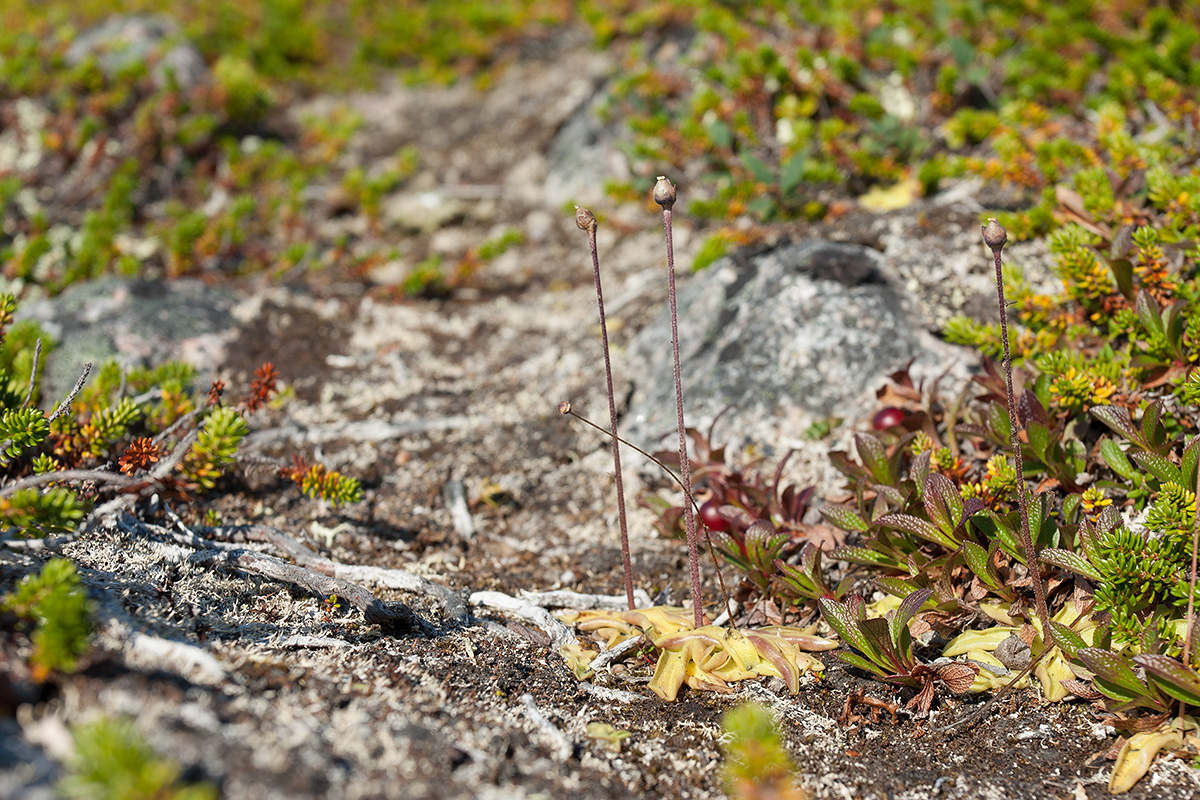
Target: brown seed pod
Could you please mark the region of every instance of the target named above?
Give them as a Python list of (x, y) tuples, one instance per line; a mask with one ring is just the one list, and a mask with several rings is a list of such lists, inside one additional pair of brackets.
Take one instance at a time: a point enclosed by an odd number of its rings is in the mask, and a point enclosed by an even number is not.
[(658, 176), (656, 184), (653, 191), (653, 198), (655, 202), (665, 209), (669, 209), (674, 205), (676, 198), (676, 187), (664, 176)]
[(578, 228), (584, 231), (593, 231), (598, 224), (595, 215), (588, 209), (575, 205), (576, 215), (575, 221)]
[(983, 237), (984, 241), (994, 252), (998, 252), (1005, 245), (1007, 238), (1007, 234), (1005, 228), (994, 218), (989, 218), (987, 225), (982, 227)]

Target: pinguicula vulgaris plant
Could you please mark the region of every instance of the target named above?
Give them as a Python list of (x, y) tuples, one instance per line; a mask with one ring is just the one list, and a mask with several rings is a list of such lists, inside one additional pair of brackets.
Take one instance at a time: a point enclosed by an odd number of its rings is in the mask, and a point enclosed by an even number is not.
[[(694, 626), (698, 629), (704, 625), (703, 592), (700, 577), (699, 538), (696, 505), (692, 492), (680, 368), (671, 212), (676, 199), (676, 187), (664, 177), (660, 177), (653, 191), (653, 199), (662, 208), (667, 257), (668, 290), (672, 337), (673, 374), (675, 390), (679, 443), (678, 479), (684, 494), (683, 515), (686, 525), (692, 591)], [(617, 416), (614, 396), (598, 256), (595, 236), (597, 220), (590, 210), (576, 206), (576, 225), (589, 234), (589, 243), (598, 302), (611, 428), (607, 433), (611, 441), (615, 469), (625, 586), (629, 608), (634, 608), (633, 589), (619, 452), (620, 438), (617, 432)], [(572, 413), (569, 403), (564, 402), (558, 406), (561, 414)], [(661, 466), (660, 459), (650, 457)]]
[[(790, 453), (781, 458), (770, 478), (751, 466), (738, 466), (726, 460), (726, 447), (713, 446), (713, 430), (722, 415), (717, 415), (706, 434), (692, 428), (686, 429), (692, 444), (690, 472), (702, 503), (698, 505), (699, 522), (718, 553), (728, 562), (744, 572), (750, 592), (735, 591), (735, 599), (746, 600), (751, 592), (767, 596), (775, 593), (770, 586), (773, 579), (781, 579), (789, 585), (803, 586), (794, 593), (796, 598), (841, 597), (825, 588), (820, 574), (820, 552), (811, 548), (801, 560), (803, 571), (783, 561), (803, 545), (803, 516), (809, 510), (813, 489), (783, 483), (783, 475)], [(654, 494), (646, 494), (640, 502), (656, 513), (656, 526), (667, 537), (686, 536), (683, 507)], [(663, 451), (655, 454), (656, 459), (678, 470), (678, 453)], [(786, 577), (774, 575), (777, 570)]]
[[(596, 220), (590, 210), (577, 208), (577, 226), (588, 232), (600, 313), (611, 424), (608, 431), (580, 415), (565, 400), (559, 404), (559, 412), (576, 418), (611, 438), (618, 482), (620, 478), (619, 444), (627, 445), (659, 466), (678, 483), (683, 495), (682, 517), (687, 531), (693, 607), (689, 616), (683, 609), (662, 606), (634, 610), (628, 541), (622, 529), (622, 551), (629, 611), (623, 612), (569, 612), (562, 617), (579, 628), (602, 638), (610, 652), (624, 643), (644, 638), (660, 652), (650, 688), (666, 700), (674, 700), (684, 683), (698, 690), (728, 691), (731, 682), (762, 676), (780, 677), (795, 692), (801, 673), (822, 670), (824, 666), (805, 651), (831, 649), (837, 643), (815, 635), (815, 628), (775, 626), (742, 631), (736, 627), (715, 553), (719, 550), (736, 563), (754, 564), (760, 577), (770, 571), (790, 533), (777, 533), (769, 518), (746, 522), (748, 513), (731, 504), (722, 505), (711, 526), (706, 524), (692, 489), (687, 448), (688, 431), (684, 421), (675, 296), (671, 210), (676, 198), (676, 188), (665, 178), (660, 178), (652, 197), (662, 207), (667, 250), (673, 362), (679, 443), (675, 472), (662, 460), (618, 436), (595, 240)], [(732, 629), (705, 624), (700, 577), (699, 539), (701, 526), (714, 563)], [(591, 676), (600, 653), (573, 642), (560, 651), (578, 677)], [(809, 495), (789, 489), (777, 498), (778, 476), (770, 491), (771, 503), (788, 509), (792, 518), (798, 519)], [(819, 556), (810, 556), (796, 579), (824, 596), (838, 597), (824, 588)], [(741, 486), (738, 491), (766, 497), (762, 484)], [(733, 482), (723, 486), (722, 499), (734, 500)], [(738, 540), (725, 533), (735, 525), (743, 526)], [(735, 562), (740, 552), (748, 561)], [(708, 508), (718, 508), (709, 500)]]
[(1048, 635), (1050, 619), (1046, 603), (1046, 589), (1042, 579), (1037, 554), (1037, 547), (1030, 529), (1029, 498), (1022, 463), (1020, 424), (1012, 378), (1012, 358), (1009, 345), (1007, 313), (1003, 281), (1002, 250), (1007, 240), (1007, 231), (994, 219), (990, 219), (982, 230), (984, 242), (993, 252), (1001, 333), (1006, 395), (1009, 418), (1010, 443), (1014, 457), (1020, 519), (1021, 544), (1026, 556), (1026, 562), (1034, 592), (1037, 614), (1044, 631)]

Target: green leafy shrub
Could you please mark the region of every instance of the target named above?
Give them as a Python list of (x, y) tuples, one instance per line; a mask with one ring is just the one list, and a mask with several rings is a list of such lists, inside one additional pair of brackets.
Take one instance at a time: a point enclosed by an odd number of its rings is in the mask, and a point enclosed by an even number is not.
[(210, 783), (188, 783), (183, 781), (179, 765), (158, 755), (135, 729), (129, 720), (101, 718), (92, 722), (71, 727), (74, 750), (67, 762), (68, 774), (58, 782), (56, 788), (63, 797), (81, 800), (216, 800), (219, 796), (218, 788)]
[(294, 455), (292, 467), (280, 469), (280, 474), (296, 483), (306, 495), (328, 501), (335, 505), (358, 502), (363, 499), (363, 491), (360, 482), (319, 464), (308, 464), (300, 457)]
[(726, 760), (722, 773), (722, 783), (727, 794), (736, 800), (751, 800), (771, 798), (778, 800), (805, 800), (808, 796), (797, 784), (794, 775), (796, 768), (783, 745), (778, 728), (769, 710), (759, 704), (748, 703), (727, 711), (722, 719)]
[(43, 680), (53, 672), (69, 673), (75, 669), (78, 659), (87, 652), (92, 625), (93, 603), (82, 586), (73, 564), (67, 559), (55, 558), (46, 563), (40, 574), (27, 576), (20, 581), (14, 591), (3, 598), (0, 608), (33, 626), (30, 638), (33, 648), (30, 661), (36, 680)]
[(256, 72), (252, 64), (243, 58), (227, 54), (221, 56), (213, 66), (213, 73), (218, 90), (222, 94), (219, 100), (233, 122), (240, 126), (251, 126), (263, 117), (272, 106), (273, 99), (267, 85)]
[[(972, 2), (898, 3), (884, 9), (866, 0), (839, 4), (767, 2), (749, 6), (697, 2), (671, 8), (647, 0), (616, 14), (599, 2), (583, 13), (603, 41), (681, 26), (693, 33), (689, 46), (667, 58), (648, 59), (617, 81), (612, 111), (629, 120), (634, 139), (628, 150), (635, 159), (685, 172), (699, 162), (707, 168), (690, 210), (701, 217), (732, 218), (748, 213), (762, 220), (810, 217), (814, 201), (823, 216), (831, 195), (864, 193), (872, 184), (894, 184), (912, 175), (930, 192), (941, 178), (968, 173), (1013, 185), (1041, 200), (1035, 208), (1001, 219), (1023, 235), (1048, 232), (1057, 225), (1062, 188), (1083, 196), (1084, 212), (1123, 217), (1125, 194), (1138, 183), (1128, 178), (1155, 153), (1168, 154), (1184, 140), (1189, 103), (1200, 80), (1193, 70), (1162, 60), (1163, 52), (1186, 52), (1200, 37), (1200, 16), (1145, 6), (1114, 19), (1101, 4), (1075, 4), (1068, 14), (1057, 4), (1007, 2), (989, 5), (985, 13)], [(1152, 144), (1137, 139), (1152, 103), (1177, 128)], [(1081, 138), (1077, 128), (1065, 135), (1057, 114), (1082, 115), (1098, 109), (1101, 122)]]
[[(0, 329), (0, 440), (6, 458), (1, 466), (8, 484), (0, 489), (0, 526), (12, 536), (35, 537), (74, 530), (89, 511), (94, 500), (116, 490), (155, 490), (180, 497), (211, 491), (236, 462), (239, 446), (249, 431), (247, 418), (277, 395), (279, 374), (269, 362), (257, 370), (245, 398), (235, 406), (222, 405), (223, 382), (208, 388), (207, 397), (194, 386), (195, 369), (183, 363), (166, 363), (150, 369), (123, 369), (115, 361), (101, 366), (91, 384), (86, 384), (51, 415), (33, 406), (41, 363), (33, 357), (38, 345), (26, 336), (7, 335)], [(295, 480), (305, 494), (337, 505), (362, 499), (362, 488), (357, 480), (317, 465), (307, 466), (298, 479), (290, 466), (280, 466), (280, 475)], [(0, 295), (0, 318), (10, 318), (17, 305), (12, 295)], [(8, 365), (22, 365), (28, 372), (23, 389)], [(41, 478), (61, 471), (66, 475), (60, 485), (51, 485)], [(164, 458), (175, 464), (172, 470), (159, 475), (156, 465)]]
[(219, 407), (211, 410), (205, 418), (195, 444), (185, 458), (181, 466), (181, 472), (188, 480), (204, 490), (211, 490), (226, 467), (235, 460), (237, 449), (248, 430), (245, 420), (235, 408)]

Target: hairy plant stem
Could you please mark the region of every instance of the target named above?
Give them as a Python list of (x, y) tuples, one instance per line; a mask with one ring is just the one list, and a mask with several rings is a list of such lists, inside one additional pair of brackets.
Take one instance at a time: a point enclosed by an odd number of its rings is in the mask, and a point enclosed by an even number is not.
[[(1186, 668), (1191, 669), (1191, 651), (1193, 643), (1195, 602), (1194, 604), (1197, 579), (1198, 555), (1200, 551), (1200, 470), (1197, 471), (1196, 488), (1197, 507), (1194, 512), (1188, 600), (1186, 618), (1186, 627), (1181, 657), (1181, 661)], [(1180, 730), (1184, 730), (1183, 726), (1187, 704), (1181, 701), (1179, 713), (1179, 724)]]
[[(672, 230), (672, 207), (676, 199), (676, 188), (667, 178), (659, 175), (653, 194), (654, 201), (662, 207), (667, 255), (668, 289), (672, 338), (672, 349), (679, 443), (680, 475), (686, 496), (691, 497), (690, 463), (687, 451), (681, 379)], [(695, 515), (690, 503), (685, 502), (684, 507), (691, 576), (691, 583), (695, 628), (703, 627), (703, 597), (699, 569), (698, 538)]]
[(576, 206), (576, 225), (587, 232), (593, 268), (594, 279), (598, 302), (599, 319), (605, 368), (607, 396), (610, 415), (612, 450), (617, 499), (621, 548), (625, 590), (629, 610), (635, 609), (634, 594), (624, 491), (617, 430), (617, 413), (614, 395), (610, 353), (603, 300), (596, 234), (598, 223), (593, 213), (589, 210)]
[(1017, 477), (1018, 499), (1021, 522), (1021, 538), (1034, 591), (1036, 610), (1042, 625), (1044, 646), (1048, 650), (1052, 641), (1045, 589), (1037, 559), (1037, 550), (1030, 530), (1028, 489), (1024, 480), (1020, 438), (1018, 430), (1019, 421), (1012, 377), (1012, 359), (1009, 344), (1007, 322), (1007, 308), (1003, 285), (1001, 252), (1007, 238), (1005, 229), (994, 219), (989, 219), (988, 225), (983, 227), (983, 239), (993, 252), (1001, 329), (1008, 409), (1010, 420), (1010, 442), (1013, 450)]

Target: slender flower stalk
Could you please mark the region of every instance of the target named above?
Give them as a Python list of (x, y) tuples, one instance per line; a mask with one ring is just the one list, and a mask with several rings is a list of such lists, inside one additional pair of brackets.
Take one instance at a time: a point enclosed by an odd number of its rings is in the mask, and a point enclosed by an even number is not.
[(653, 200), (662, 207), (667, 252), (668, 286), (672, 339), (674, 376), (679, 443), (680, 476), (685, 494), (684, 511), (691, 572), (691, 583), (695, 628), (703, 626), (703, 597), (699, 571), (698, 534), (696, 520), (691, 504), (685, 500), (691, 497), (690, 461), (687, 452), (680, 365), (671, 213), (676, 199), (676, 188), (665, 176), (659, 176), (653, 191)]
[(1036, 610), (1042, 625), (1043, 641), (1047, 651), (1052, 641), (1046, 599), (1046, 590), (1037, 561), (1037, 550), (1031, 534), (1028, 505), (1028, 489), (1024, 480), (1020, 439), (1018, 431), (1019, 421), (1012, 377), (1012, 364), (1007, 325), (1007, 308), (1003, 285), (1001, 252), (1007, 240), (1006, 230), (993, 218), (989, 218), (987, 225), (982, 228), (984, 242), (993, 252), (1001, 328), (1008, 408), (1010, 419), (1010, 441), (1014, 454), (1021, 522), (1021, 539), (1034, 589)]
[(628, 608), (632, 610), (635, 605), (626, 511), (617, 427), (617, 413), (614, 394), (610, 354), (602, 292), (596, 235), (598, 224), (596, 217), (591, 211), (576, 205), (576, 223), (579, 228), (587, 232), (592, 260), (594, 279), (598, 302), (599, 317), (607, 385), (607, 392), (611, 429), (611, 441), (615, 476), (624, 580)]
[[(1182, 664), (1188, 669), (1192, 669), (1192, 651), (1195, 628), (1195, 596), (1197, 580), (1198, 557), (1200, 557), (1200, 471), (1198, 471), (1196, 486), (1198, 500), (1193, 514), (1191, 560), (1185, 634), (1181, 657)], [(1187, 703), (1181, 702), (1178, 715), (1180, 730), (1182, 730), (1187, 707)]]
[(1034, 588), (1036, 609), (1043, 631), (1043, 649), (1014, 677), (996, 694), (989, 699), (976, 711), (950, 724), (933, 730), (937, 732), (945, 732), (983, 717), (993, 705), (1004, 697), (1050, 653), (1052, 643), (1045, 589), (1037, 563), (1037, 554), (1030, 530), (1028, 507), (1028, 490), (1024, 480), (1016, 404), (1012, 380), (1011, 359), (1007, 327), (1007, 308), (1003, 287), (1001, 251), (1007, 240), (1007, 233), (995, 218), (989, 218), (988, 224), (982, 228), (984, 242), (993, 251), (1001, 326), (1008, 410), (1010, 418), (1010, 444), (1014, 452), (1021, 523), (1021, 543), (1026, 555)]

